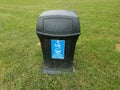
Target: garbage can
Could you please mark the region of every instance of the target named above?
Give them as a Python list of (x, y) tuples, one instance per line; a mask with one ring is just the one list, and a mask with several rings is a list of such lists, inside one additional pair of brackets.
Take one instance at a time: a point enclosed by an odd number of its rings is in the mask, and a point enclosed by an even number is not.
[(44, 12), (39, 16), (36, 31), (37, 35), (41, 43), (42, 52), (43, 54), (44, 64), (43, 73), (52, 74), (57, 74), (63, 72), (72, 72), (73, 70), (73, 63), (74, 53), (76, 42), (80, 34), (80, 26), (79, 19), (77, 15), (74, 11), (64, 10), (49, 10)]

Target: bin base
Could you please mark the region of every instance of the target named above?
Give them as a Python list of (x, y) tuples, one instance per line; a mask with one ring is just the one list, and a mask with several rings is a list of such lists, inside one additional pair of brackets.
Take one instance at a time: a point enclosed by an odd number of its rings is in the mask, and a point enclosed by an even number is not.
[(42, 73), (47, 74), (59, 74), (66, 73), (70, 73), (74, 71), (75, 71), (73, 67), (62, 69), (64, 68), (60, 69), (62, 68), (52, 68), (44, 67)]

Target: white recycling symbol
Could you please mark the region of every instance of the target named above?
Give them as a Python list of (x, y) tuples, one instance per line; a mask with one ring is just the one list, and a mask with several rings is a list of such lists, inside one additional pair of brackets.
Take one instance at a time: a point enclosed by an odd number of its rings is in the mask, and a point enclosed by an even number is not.
[(55, 44), (56, 49), (55, 47), (55, 53), (57, 54), (61, 54), (61, 45), (59, 40), (57, 40)]

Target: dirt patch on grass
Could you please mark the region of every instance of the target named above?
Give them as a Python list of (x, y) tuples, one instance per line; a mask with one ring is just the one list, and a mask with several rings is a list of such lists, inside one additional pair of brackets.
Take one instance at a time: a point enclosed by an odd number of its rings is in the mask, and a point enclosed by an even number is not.
[(116, 44), (116, 50), (120, 52), (120, 44)]
[(37, 43), (38, 46), (40, 46), (40, 43)]

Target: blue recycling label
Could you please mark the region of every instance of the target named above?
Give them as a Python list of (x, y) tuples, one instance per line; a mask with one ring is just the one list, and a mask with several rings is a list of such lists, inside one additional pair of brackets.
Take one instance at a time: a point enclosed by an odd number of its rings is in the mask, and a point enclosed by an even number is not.
[(51, 55), (52, 59), (64, 59), (64, 52), (65, 44), (65, 40), (51, 40)]

